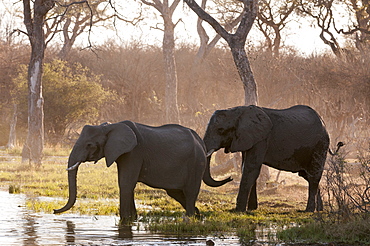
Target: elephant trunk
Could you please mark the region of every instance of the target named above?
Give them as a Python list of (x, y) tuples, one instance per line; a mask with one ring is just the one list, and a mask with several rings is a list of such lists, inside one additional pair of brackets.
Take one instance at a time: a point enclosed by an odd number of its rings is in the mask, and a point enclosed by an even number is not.
[(211, 155), (207, 156), (207, 162), (205, 171), (203, 177), (203, 182), (207, 185), (213, 187), (218, 187), (223, 185), (233, 180), (231, 177), (229, 177), (223, 180), (219, 181), (214, 180), (211, 176), (210, 169), (210, 165)]
[(76, 200), (77, 192), (77, 174), (79, 162), (75, 164), (69, 160), (68, 165), (68, 169), (67, 167), (68, 173), (68, 178), (69, 194), (69, 198), (67, 204), (63, 207), (59, 209), (54, 209), (54, 214), (64, 212), (70, 209), (74, 204)]

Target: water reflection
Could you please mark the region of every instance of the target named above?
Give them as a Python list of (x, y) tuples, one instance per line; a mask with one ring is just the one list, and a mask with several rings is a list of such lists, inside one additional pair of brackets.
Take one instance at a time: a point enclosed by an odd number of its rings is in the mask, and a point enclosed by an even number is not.
[(75, 224), (71, 221), (66, 221), (67, 228), (66, 229), (66, 234), (65, 236), (67, 244), (75, 244)]
[(24, 231), (24, 235), (23, 244), (26, 245), (38, 245), (37, 240), (37, 222), (35, 222), (35, 218), (34, 215), (26, 214), (28, 213), (23, 213), (24, 218), (23, 218), (25, 221), (23, 225)]
[(118, 229), (118, 238), (121, 239), (131, 239), (133, 238), (133, 234), (131, 226), (123, 226)]
[(110, 216), (87, 216), (64, 213), (60, 215), (38, 213), (34, 213), (26, 209), (25, 204), (26, 196), (19, 194), (10, 194), (4, 191), (0, 191), (0, 245), (25, 245), (29, 246), (48, 245), (146, 245), (150, 246), (159, 245), (206, 245), (206, 240), (212, 240), (217, 246), (228, 245), (233, 246), (240, 245), (238, 237), (230, 237), (223, 239), (215, 237), (205, 237), (183, 236), (180, 238), (176, 236), (152, 234), (145, 231), (141, 231), (134, 227), (132, 228), (128, 226), (120, 228), (117, 227), (118, 217)]

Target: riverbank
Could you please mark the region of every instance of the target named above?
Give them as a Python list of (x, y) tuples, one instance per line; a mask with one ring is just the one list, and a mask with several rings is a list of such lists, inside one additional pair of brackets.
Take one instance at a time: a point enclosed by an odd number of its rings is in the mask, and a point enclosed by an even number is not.
[[(184, 219), (184, 210), (178, 203), (166, 195), (164, 191), (148, 187), (142, 184), (138, 184), (135, 191), (135, 200), (139, 216), (138, 220), (139, 230), (154, 233), (167, 233), (173, 235), (185, 235), (204, 236), (215, 235), (220, 238), (225, 237), (238, 237), (241, 243), (248, 243), (258, 241), (266, 243), (292, 242), (327, 243), (354, 245), (365, 244), (370, 241), (370, 227), (368, 217), (362, 221), (358, 218), (349, 221), (352, 228), (361, 225), (356, 231), (350, 232), (354, 236), (337, 235), (321, 233), (319, 237), (308, 237), (318, 234), (316, 230), (325, 231), (335, 230), (335, 223), (328, 219), (331, 214), (325, 213), (305, 213), (301, 212), (305, 207), (307, 196), (307, 185), (304, 180), (295, 174), (287, 173), (280, 173), (279, 182), (272, 182), (268, 184), (267, 188), (259, 193), (259, 208), (255, 211), (247, 213), (235, 213), (230, 211), (235, 207), (235, 201), (238, 188), (237, 174), (232, 174), (236, 181), (219, 188), (213, 188), (203, 185), (196, 205), (201, 213), (201, 218)], [(21, 158), (16, 154), (1, 152), (0, 157), (0, 172), (1, 188), (16, 193), (27, 194), (26, 204), (27, 208), (37, 213), (51, 214), (55, 208), (59, 208), (65, 204), (68, 194), (67, 173), (66, 168), (67, 156), (46, 156), (42, 166), (37, 168), (21, 162)], [(84, 164), (80, 167), (78, 177), (78, 196), (76, 204), (68, 213), (94, 216), (108, 215), (117, 217), (118, 211), (118, 188), (116, 166), (107, 169), (103, 160), (95, 164)], [(286, 230), (289, 228), (298, 228), (302, 231)], [(272, 170), (271, 177), (278, 174)], [(346, 228), (342, 223), (339, 228)], [(307, 238), (301, 238), (305, 233)]]

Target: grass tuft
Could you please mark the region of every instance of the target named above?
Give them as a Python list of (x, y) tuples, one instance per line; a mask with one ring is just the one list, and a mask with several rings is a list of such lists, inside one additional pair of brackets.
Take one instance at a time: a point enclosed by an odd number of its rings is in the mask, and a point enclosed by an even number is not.
[(369, 237), (370, 233), (370, 217), (366, 215), (366, 218), (362, 217), (359, 217), (345, 223), (345, 222), (338, 223), (332, 224), (319, 222), (304, 224), (298, 227), (294, 227), (281, 231), (277, 233), (278, 238), (284, 241), (295, 242), (303, 242), (312, 243), (319, 242), (323, 243), (338, 242), (346, 244), (355, 245), (370, 245)]

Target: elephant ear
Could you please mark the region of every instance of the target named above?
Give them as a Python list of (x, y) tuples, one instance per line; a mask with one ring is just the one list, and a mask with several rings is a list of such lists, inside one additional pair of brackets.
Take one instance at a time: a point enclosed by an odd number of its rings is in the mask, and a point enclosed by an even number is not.
[(273, 125), (268, 115), (259, 107), (251, 105), (252, 106), (244, 107), (240, 110), (242, 111), (238, 119), (236, 128), (235, 135), (231, 144), (230, 149), (231, 152), (245, 151), (250, 149), (257, 143), (267, 138), (271, 130)]
[(123, 123), (117, 123), (106, 126), (108, 131), (107, 132), (107, 140), (104, 149), (105, 156), (106, 162), (107, 167), (111, 166), (113, 162), (115, 162), (117, 158), (123, 154), (131, 151), (137, 144), (137, 140), (136, 135), (132, 129), (127, 125)]

